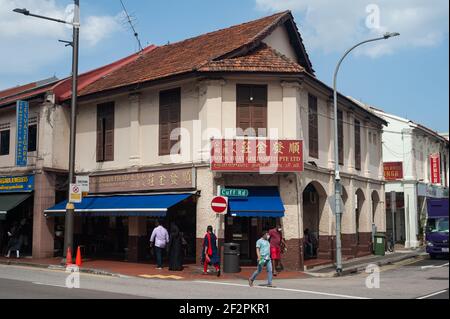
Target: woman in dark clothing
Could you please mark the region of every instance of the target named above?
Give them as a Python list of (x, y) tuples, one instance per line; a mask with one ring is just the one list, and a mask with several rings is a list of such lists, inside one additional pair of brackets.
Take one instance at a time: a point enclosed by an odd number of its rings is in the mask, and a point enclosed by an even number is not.
[(169, 243), (168, 250), (169, 248), (169, 271), (183, 271), (183, 262), (182, 239), (182, 235), (177, 225), (172, 224)]
[(204, 270), (203, 274), (207, 274), (208, 265), (213, 265), (216, 270), (218, 278), (221, 274), (220, 265), (220, 258), (219, 251), (217, 245), (217, 238), (213, 231), (212, 226), (207, 226), (207, 232), (204, 238), (202, 248), (202, 262), (204, 266)]
[(9, 237), (10, 235), (10, 241), (9, 239), (7, 250), (7, 255), (4, 257), (10, 258), (10, 255), (11, 251), (16, 251), (16, 254), (17, 258), (20, 258), (20, 251), (23, 244), (24, 238), (23, 234), (22, 233), (22, 227), (16, 224), (12, 228), (10, 232), (8, 232)]

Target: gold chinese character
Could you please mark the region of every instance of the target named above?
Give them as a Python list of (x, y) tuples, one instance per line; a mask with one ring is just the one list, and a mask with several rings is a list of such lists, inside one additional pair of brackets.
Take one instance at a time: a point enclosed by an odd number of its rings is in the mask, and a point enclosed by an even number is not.
[(251, 152), (250, 145), (248, 141), (243, 141), (241, 146), (241, 150), (243, 154), (250, 154)]
[(257, 150), (258, 154), (266, 154), (267, 152), (267, 144), (265, 142), (259, 141), (257, 145)]
[(154, 185), (154, 174), (149, 174), (149, 178), (148, 176), (147, 182), (148, 186), (153, 187)]
[(186, 171), (188, 172), (183, 173), (183, 181), (185, 184), (190, 183), (191, 183), (192, 179), (192, 176), (191, 171)]
[(175, 173), (171, 173), (170, 177), (171, 185), (178, 185), (178, 175)]
[(290, 153), (295, 154), (300, 154), (300, 142), (291, 142), (289, 146), (289, 149)]
[(166, 177), (165, 175), (160, 175), (159, 180), (160, 184), (159, 182), (160, 186), (164, 186)]
[(284, 147), (282, 142), (276, 142), (275, 144), (274, 142), (273, 148), (273, 152), (276, 154), (283, 154), (283, 151)]

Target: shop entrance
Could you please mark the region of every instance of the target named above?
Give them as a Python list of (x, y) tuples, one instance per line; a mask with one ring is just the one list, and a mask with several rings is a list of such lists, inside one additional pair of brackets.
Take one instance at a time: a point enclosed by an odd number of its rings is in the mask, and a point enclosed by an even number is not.
[[(21, 257), (32, 255), (32, 240), (33, 218), (33, 201), (34, 196), (31, 195), (12, 209), (7, 211), (4, 217), (0, 219), (0, 252), (3, 256), (7, 253), (8, 245), (12, 243), (11, 238), (15, 243), (14, 247), (19, 249)], [(12, 252), (10, 256), (16, 256), (16, 252)], [(14, 238), (8, 235), (8, 232), (12, 233)]]
[(304, 254), (305, 260), (315, 258), (317, 258), (320, 249), (319, 244), (320, 229), (321, 221), (323, 224), (323, 211), (326, 199), (326, 193), (322, 186), (317, 182), (312, 182), (306, 186), (303, 192), (303, 210)]
[(240, 253), (241, 265), (245, 266), (256, 265), (257, 258), (256, 253), (256, 241), (261, 237), (262, 231), (271, 229), (276, 227), (277, 222), (277, 218), (255, 217), (235, 217), (230, 215), (226, 215), (225, 232), (225, 243), (235, 243), (240, 244)]

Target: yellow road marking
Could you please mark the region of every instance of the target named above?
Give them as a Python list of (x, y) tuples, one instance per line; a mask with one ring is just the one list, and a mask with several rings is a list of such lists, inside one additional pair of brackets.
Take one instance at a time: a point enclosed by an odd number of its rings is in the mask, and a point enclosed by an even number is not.
[(177, 280), (182, 279), (184, 278), (179, 276), (173, 275), (166, 275), (168, 276), (162, 275), (149, 275), (143, 274), (138, 276), (141, 277), (151, 279), (157, 278), (160, 279), (173, 279)]

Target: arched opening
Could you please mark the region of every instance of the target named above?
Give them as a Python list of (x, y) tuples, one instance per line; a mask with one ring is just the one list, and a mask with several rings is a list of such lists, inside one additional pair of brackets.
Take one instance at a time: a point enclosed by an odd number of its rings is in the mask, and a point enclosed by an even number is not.
[(306, 186), (303, 192), (303, 217), (304, 239), (304, 258), (306, 259), (317, 258), (317, 255), (319, 248), (320, 226), (323, 215), (323, 210), (326, 199), (326, 193), (323, 187), (317, 182), (312, 182)]
[(356, 239), (358, 246), (360, 243), (360, 239), (361, 219), (363, 206), (365, 199), (364, 192), (360, 189), (358, 189), (355, 194), (355, 220), (356, 230), (355, 228), (356, 235)]

